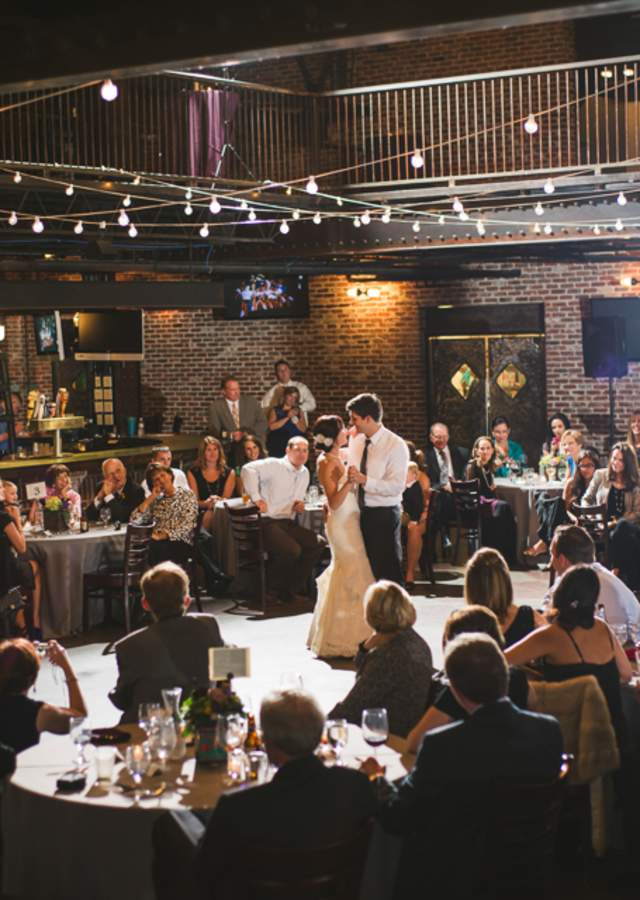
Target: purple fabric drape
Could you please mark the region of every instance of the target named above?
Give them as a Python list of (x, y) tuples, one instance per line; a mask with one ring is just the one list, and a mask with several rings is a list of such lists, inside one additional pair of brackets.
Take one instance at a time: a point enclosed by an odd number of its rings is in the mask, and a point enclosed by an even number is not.
[(189, 175), (196, 177), (212, 177), (218, 174), (223, 174), (224, 160), (219, 172), (216, 172), (225, 142), (231, 141), (233, 119), (239, 102), (239, 94), (232, 92), (215, 90), (191, 91), (188, 97), (188, 107)]

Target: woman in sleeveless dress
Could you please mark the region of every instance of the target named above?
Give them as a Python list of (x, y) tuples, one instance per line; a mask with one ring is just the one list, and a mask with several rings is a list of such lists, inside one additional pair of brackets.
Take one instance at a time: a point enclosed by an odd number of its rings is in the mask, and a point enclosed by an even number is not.
[(332, 562), (317, 580), (318, 597), (307, 643), (316, 657), (352, 657), (356, 655), (359, 644), (370, 636), (371, 630), (365, 620), (364, 595), (368, 586), (374, 582), (360, 527), (360, 512), (355, 493), (347, 478), (347, 471), (340, 458), (340, 449), (347, 443), (347, 434), (341, 417), (328, 415), (318, 418), (313, 429), (316, 448), (321, 451), (317, 464), (318, 479), (326, 494), (328, 507), (326, 531), (331, 550)]

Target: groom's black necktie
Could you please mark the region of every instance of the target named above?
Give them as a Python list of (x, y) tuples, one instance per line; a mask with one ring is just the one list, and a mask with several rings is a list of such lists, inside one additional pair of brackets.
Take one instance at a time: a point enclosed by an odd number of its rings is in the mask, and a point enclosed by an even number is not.
[[(371, 439), (366, 437), (363, 454), (360, 463), (360, 471), (363, 475), (367, 475), (367, 463), (369, 447), (371, 443)], [(358, 504), (360, 509), (365, 509), (365, 494), (364, 485), (360, 484), (358, 486)]]

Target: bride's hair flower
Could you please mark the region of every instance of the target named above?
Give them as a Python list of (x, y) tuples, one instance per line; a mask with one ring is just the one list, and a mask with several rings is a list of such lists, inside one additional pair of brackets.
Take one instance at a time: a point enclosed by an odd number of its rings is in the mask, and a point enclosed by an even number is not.
[(333, 438), (320, 434), (316, 434), (314, 437), (314, 443), (316, 448), (330, 449), (333, 446), (334, 440)]

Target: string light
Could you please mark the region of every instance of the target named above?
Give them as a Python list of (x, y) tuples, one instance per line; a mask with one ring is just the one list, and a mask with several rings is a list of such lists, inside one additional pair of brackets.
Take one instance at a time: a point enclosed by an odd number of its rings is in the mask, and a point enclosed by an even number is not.
[(534, 211), (536, 215), (541, 216), (544, 214), (544, 209), (541, 203), (539, 202), (534, 206)]
[(81, 220), (77, 222), (77, 223), (74, 227), (74, 233), (78, 235), (82, 234), (83, 230), (83, 224)]
[(546, 194), (553, 194), (555, 190), (555, 186), (553, 180), (549, 177), (544, 184), (543, 189)]
[(285, 219), (283, 219), (280, 225), (279, 229), (281, 234), (285, 235), (289, 233), (290, 229), (289, 225)]
[(210, 202), (209, 206), (209, 210), (213, 215), (218, 214), (221, 210), (221, 206), (219, 202), (215, 196), (212, 196)]
[(128, 234), (130, 238), (134, 238), (138, 235), (138, 231), (135, 225), (132, 223), (129, 228), (128, 230)]
[(600, 235), (601, 231), (601, 230), (598, 224), (596, 224), (595, 226), (594, 224), (593, 231), (594, 235)]
[(141, 179), (139, 175), (136, 175), (132, 183), (136, 186), (140, 185), (141, 181)]
[(422, 168), (424, 164), (424, 160), (420, 152), (416, 149), (411, 157), (410, 161), (413, 168), (417, 169)]
[(343, 205), (343, 201), (341, 197), (338, 197), (336, 200), (336, 204), (340, 207), (344, 206)]
[(366, 225), (370, 224), (371, 219), (370, 214), (368, 210), (364, 210), (366, 211), (360, 217), (362, 224), (366, 226)]
[(357, 228), (361, 227), (361, 221), (359, 217), (355, 216), (353, 220), (353, 226)]
[(533, 113), (530, 113), (524, 123), (524, 128), (527, 133), (531, 135), (535, 134), (538, 130), (538, 124)]
[(292, 213), (292, 219), (296, 220), (296, 221), (300, 219), (300, 214), (299, 210), (295, 209), (294, 209)]
[(469, 216), (467, 212), (463, 209), (459, 214), (458, 217), (461, 221), (467, 221), (469, 220)]
[(19, 184), (22, 180), (22, 176), (20, 172), (16, 171), (13, 178), (14, 183)]
[(187, 200), (191, 200), (193, 196), (193, 193), (190, 187), (186, 189), (185, 195), (185, 199)]
[(122, 201), (122, 206), (126, 207), (130, 207), (132, 202), (131, 199), (130, 195), (126, 195)]
[(207, 224), (206, 223), (200, 228), (199, 233), (201, 237), (206, 238), (209, 236), (209, 228)]
[(102, 230), (106, 230), (107, 226), (106, 220), (101, 220), (99, 224), (99, 229)]
[(413, 231), (416, 233), (420, 232), (421, 228), (420, 222), (416, 221), (415, 221), (412, 226)]
[(187, 202), (184, 208), (184, 214), (188, 216), (191, 216), (193, 212), (193, 208), (189, 202)]
[(290, 186), (288, 186), (285, 192), (287, 196), (291, 196), (292, 194), (292, 187)]
[(620, 232), (624, 229), (624, 225), (619, 217), (616, 221), (614, 226), (616, 231)]
[(453, 201), (452, 206), (454, 212), (459, 214), (459, 213), (463, 212), (464, 208), (463, 204), (458, 197), (454, 197)]
[(613, 77), (613, 71), (608, 67), (604, 67), (601, 71), (600, 73), (602, 78), (609, 79)]
[(14, 226), (18, 223), (18, 218), (16, 212), (14, 211), (13, 210), (8, 218), (8, 222), (10, 226)]
[(119, 215), (117, 221), (120, 226), (125, 227), (129, 224), (130, 221), (126, 211), (122, 210)]
[(321, 216), (319, 212), (316, 212), (313, 217), (313, 220), (312, 220), (315, 225), (319, 225), (321, 222)]
[(634, 69), (630, 66), (629, 65), (625, 65), (622, 71), (624, 76), (627, 77), (633, 77), (635, 73)]
[(65, 190), (65, 194), (70, 197), (74, 194), (74, 187), (72, 184), (68, 184), (68, 185)]
[(442, 213), (438, 218), (438, 224), (443, 225), (445, 222), (445, 217)]
[(544, 233), (548, 235), (552, 234), (553, 228), (552, 230), (552, 226), (548, 223), (544, 225)]
[(240, 209), (244, 211), (248, 209), (248, 204), (246, 200), (244, 199), (243, 199), (240, 204)]
[(381, 217), (381, 221), (385, 224), (389, 223), (391, 219), (391, 212), (389, 208), (385, 209)]
[(476, 224), (476, 229), (477, 231), (480, 236), (484, 236), (486, 232), (486, 229), (482, 220), (478, 220)]
[(32, 226), (32, 230), (36, 233), (42, 233), (44, 229), (44, 225), (38, 216), (36, 216), (33, 222)]
[(617, 204), (620, 206), (625, 206), (627, 203), (627, 199), (625, 195), (621, 190), (616, 199)]
[(118, 86), (112, 82), (111, 79), (105, 79), (101, 85), (100, 92), (102, 99), (108, 102), (111, 102), (117, 98), (118, 94)]
[(541, 233), (541, 227), (539, 223), (535, 223), (533, 230), (534, 233), (538, 235)]
[(255, 211), (251, 209), (248, 214), (248, 219), (251, 221), (255, 221), (257, 217)]
[(315, 180), (314, 176), (310, 176), (307, 182), (305, 187), (306, 191), (310, 194), (316, 194), (318, 191), (318, 186)]

